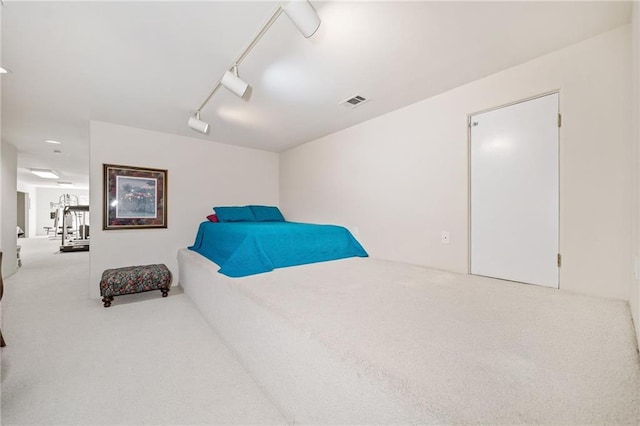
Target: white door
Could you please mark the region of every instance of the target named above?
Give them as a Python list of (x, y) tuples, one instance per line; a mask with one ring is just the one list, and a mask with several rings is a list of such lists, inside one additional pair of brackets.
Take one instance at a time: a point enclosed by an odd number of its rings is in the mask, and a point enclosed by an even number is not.
[(470, 160), (471, 200), (471, 273), (491, 277), (558, 288), (559, 194), (559, 163), (558, 94), (556, 93), (495, 110), (471, 116)]

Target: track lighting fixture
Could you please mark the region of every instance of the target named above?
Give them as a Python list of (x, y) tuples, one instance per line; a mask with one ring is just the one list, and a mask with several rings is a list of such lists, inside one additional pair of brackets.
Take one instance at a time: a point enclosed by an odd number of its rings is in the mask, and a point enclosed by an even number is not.
[(209, 126), (209, 124), (205, 122), (200, 120), (200, 111), (197, 111), (195, 115), (195, 116), (190, 117), (188, 121), (188, 126), (193, 129), (204, 134), (206, 134), (208, 130)]
[(319, 27), (321, 22), (320, 19), (313, 8), (307, 0), (292, 0), (283, 6), (283, 9), (285, 13), (303, 35), (307, 38), (311, 37)]
[(207, 97), (197, 110), (195, 117), (190, 117), (188, 121), (188, 126), (202, 133), (206, 133), (208, 129), (208, 124), (199, 119), (199, 114), (219, 88), (220, 86), (224, 86), (238, 96), (243, 97), (249, 85), (238, 76), (238, 66), (283, 12), (285, 13), (294, 24), (302, 35), (307, 38), (311, 37), (318, 29), (321, 21), (308, 0), (291, 0), (283, 5), (277, 6), (273, 13), (257, 34), (224, 74), (214, 87)]
[(220, 82), (223, 86), (238, 96), (243, 97), (249, 85), (243, 80), (238, 76), (238, 65), (235, 63), (231, 70), (226, 71), (223, 76)]

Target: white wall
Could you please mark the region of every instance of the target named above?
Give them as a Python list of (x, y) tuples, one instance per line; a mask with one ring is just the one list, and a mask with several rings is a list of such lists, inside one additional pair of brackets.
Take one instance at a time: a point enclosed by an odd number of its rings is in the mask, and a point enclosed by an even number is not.
[(1, 142), (1, 168), (0, 191), (2, 202), (1, 208), (2, 212), (0, 225), (1, 229), (0, 249), (3, 253), (2, 270), (3, 277), (8, 277), (17, 271), (17, 235), (16, 231), (17, 221), (17, 150), (15, 146), (5, 141)]
[[(279, 154), (221, 144), (205, 140), (167, 134), (98, 122), (90, 122), (90, 175), (91, 213), (92, 218), (90, 260), (90, 290), (92, 298), (99, 297), (99, 283), (102, 272), (109, 268), (140, 264), (165, 263), (172, 272), (176, 285), (178, 275), (177, 250), (193, 244), (198, 226), (212, 211), (214, 205), (277, 204), (279, 199), (278, 186)], [(103, 163), (164, 169), (168, 170), (168, 229), (122, 230), (102, 231), (103, 186), (102, 167)]]
[[(631, 212), (630, 27), (626, 26), (567, 48), (282, 153), (280, 179), (280, 203), (286, 216), (292, 220), (343, 224), (354, 230), (371, 256), (464, 273), (468, 273), (468, 160), (467, 115), (476, 112), (558, 89), (564, 119), (561, 131), (561, 204), (560, 245), (563, 256), (560, 284), (561, 288), (589, 294), (628, 299), (632, 272), (631, 249)], [(451, 244), (441, 245), (440, 236), (442, 230), (451, 232)]]
[[(0, 102), (0, 249), (3, 253), (2, 268), (2, 276), (6, 278), (16, 272), (17, 268), (17, 235), (16, 231), (17, 221), (17, 150), (15, 146), (3, 140), (1, 132), (2, 127), (1, 120), (1, 100)], [(2, 82), (0, 77), (0, 101), (2, 97), (1, 92)], [(0, 6), (0, 23), (1, 23), (2, 8)], [(0, 25), (0, 35), (2, 33)]]
[[(632, 16), (632, 80), (633, 86), (632, 94), (633, 98), (632, 119), (633, 126), (632, 132), (634, 151), (633, 159), (635, 160), (634, 169), (634, 187), (633, 196), (634, 206), (633, 217), (634, 231), (633, 235), (634, 257), (638, 263), (640, 255), (640, 146), (640, 3), (634, 1)], [(640, 345), (640, 281), (637, 274), (631, 286), (630, 305), (634, 321), (637, 338)], [(636, 268), (640, 268), (640, 264), (636, 263)], [(640, 275), (640, 269), (636, 272)]]
[[(58, 203), (61, 196), (66, 194), (78, 196), (79, 204), (89, 204), (89, 191), (81, 189), (65, 189), (38, 187), (36, 190), (36, 200), (35, 204), (36, 216), (36, 235), (39, 236), (48, 235), (43, 227), (53, 227), (54, 223), (54, 220), (50, 218), (51, 207), (51, 203)], [(101, 223), (96, 217), (93, 222), (97, 225)], [(91, 217), (89, 217), (88, 224), (91, 224)]]
[[(1, 136), (2, 132), (1, 117), (2, 116), (1, 109), (1, 101), (2, 97), (1, 94), (2, 84), (2, 80), (0, 77), (0, 250), (2, 250), (2, 228), (3, 220), (2, 222), (3, 217), (2, 213), (4, 209), (3, 205), (2, 188), (2, 181), (3, 183), (2, 174), (2, 157), (1, 140), (2, 140)], [(1, 21), (2, 11), (0, 6), (0, 38), (2, 33), (1, 30)], [(0, 42), (0, 48), (2, 43)]]

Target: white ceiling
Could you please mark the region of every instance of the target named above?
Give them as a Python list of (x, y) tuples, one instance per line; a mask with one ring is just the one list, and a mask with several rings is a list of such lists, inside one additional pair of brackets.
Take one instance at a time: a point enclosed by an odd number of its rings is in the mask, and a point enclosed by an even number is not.
[[(6, 2), (2, 10), (2, 66), (12, 71), (2, 77), (2, 139), (19, 147), (19, 181), (40, 186), (48, 182), (28, 173), (29, 168), (51, 168), (61, 173), (60, 179), (88, 188), (89, 120), (96, 120), (278, 152), (331, 133), (521, 63), (624, 24), (630, 21), (631, 2), (479, 2), (400, 2), (396, 1), (312, 2), (323, 23), (311, 39), (302, 37), (285, 15), (281, 16), (240, 66), (240, 76), (253, 87), (244, 100), (221, 88), (203, 110), (201, 118), (211, 124), (210, 135), (202, 135), (188, 128), (186, 123), (233, 60), (247, 45), (277, 5), (277, 1), (153, 2)], [(352, 110), (337, 103), (357, 93), (372, 100)], [(42, 142), (52, 138), (64, 142), (56, 147)], [(63, 154), (53, 154), (53, 148), (61, 149)]]

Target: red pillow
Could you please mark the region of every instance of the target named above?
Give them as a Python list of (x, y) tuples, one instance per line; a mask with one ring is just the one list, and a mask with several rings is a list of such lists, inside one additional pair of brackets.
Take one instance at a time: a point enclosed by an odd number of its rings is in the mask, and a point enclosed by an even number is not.
[(210, 214), (212, 215), (208, 215), (207, 218), (208, 220), (215, 223), (219, 222), (219, 220), (216, 214)]

